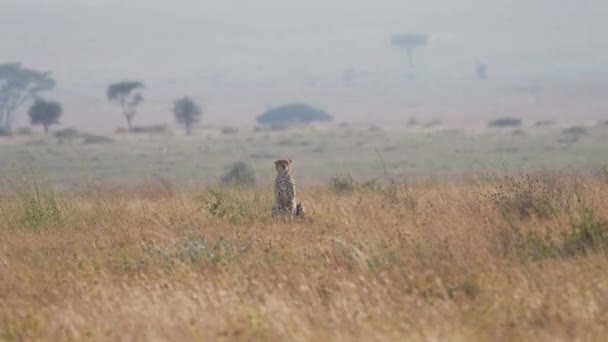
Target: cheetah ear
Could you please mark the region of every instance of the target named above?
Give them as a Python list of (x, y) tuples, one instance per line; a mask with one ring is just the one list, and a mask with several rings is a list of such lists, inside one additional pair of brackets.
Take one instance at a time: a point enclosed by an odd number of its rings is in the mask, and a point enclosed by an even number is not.
[(280, 161), (281, 160), (275, 160), (274, 163), (276, 165), (278, 165)]
[(289, 164), (290, 165), (294, 164), (293, 163), (292, 159), (289, 159), (287, 160)]

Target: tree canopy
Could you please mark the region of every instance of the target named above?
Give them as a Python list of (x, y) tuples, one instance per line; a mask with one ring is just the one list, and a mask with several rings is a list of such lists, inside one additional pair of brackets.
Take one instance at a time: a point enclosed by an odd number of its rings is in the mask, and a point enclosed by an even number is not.
[(406, 32), (402, 33), (393, 35), (391, 41), (392, 45), (399, 47), (406, 48), (415, 48), (420, 47), (426, 45), (428, 41), (428, 37), (423, 34), (412, 32)]
[(143, 96), (137, 90), (145, 88), (145, 86), (142, 82), (136, 81), (122, 81), (110, 85), (107, 90), (107, 96), (108, 100), (119, 103), (121, 107), (123, 114), (126, 118), (129, 131), (132, 129), (132, 121), (137, 111), (137, 107), (143, 100)]
[(173, 112), (175, 116), (178, 123), (183, 125), (186, 129), (187, 134), (190, 134), (193, 126), (199, 122), (202, 112), (201, 108), (189, 97), (186, 96), (175, 101), (174, 104)]
[(414, 49), (421, 47), (426, 45), (428, 41), (427, 35), (413, 32), (407, 32), (393, 35), (391, 39), (391, 43), (393, 46), (406, 49), (408, 56), (408, 62), (410, 67), (413, 68), (414, 64), (413, 53)]
[(323, 110), (307, 104), (293, 103), (270, 109), (259, 116), (256, 119), (258, 123), (266, 125), (286, 125), (309, 124), (315, 122), (331, 121), (333, 118), (330, 114)]
[(16, 110), (26, 102), (39, 96), (41, 92), (52, 90), (56, 84), (55, 80), (51, 77), (49, 72), (44, 72), (26, 68), (19, 63), (6, 63), (0, 65), (0, 132), (9, 133), (11, 132)]
[(59, 123), (59, 118), (62, 113), (62, 107), (60, 103), (52, 101), (46, 101), (39, 98), (30, 108), (28, 113), (30, 118), (31, 125), (42, 125), (44, 129), (45, 133), (47, 133), (50, 125)]

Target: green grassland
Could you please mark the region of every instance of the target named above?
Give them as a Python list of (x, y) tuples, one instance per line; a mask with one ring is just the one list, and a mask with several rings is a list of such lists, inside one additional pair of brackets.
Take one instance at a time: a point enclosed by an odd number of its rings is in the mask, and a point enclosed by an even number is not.
[(557, 125), (545, 127), (456, 129), (436, 127), (432, 128), (410, 127), (397, 128), (342, 124), (322, 127), (295, 128), (287, 130), (262, 130), (244, 129), (232, 134), (224, 134), (218, 129), (203, 129), (191, 137), (175, 133), (158, 135), (146, 134), (116, 134), (103, 137), (83, 134), (67, 137), (33, 135), (0, 139), (0, 173), (8, 177), (34, 171), (44, 174), (58, 185), (77, 185), (90, 180), (100, 180), (125, 183), (147, 179), (163, 178), (178, 184), (206, 184), (216, 182), (232, 163), (244, 161), (251, 165), (260, 181), (272, 180), (273, 173), (272, 161), (277, 158), (289, 157), (295, 160), (297, 177), (306, 183), (318, 183), (336, 175), (350, 175), (361, 180), (397, 174), (418, 175), (456, 175), (471, 172), (505, 172), (510, 173), (549, 168), (583, 168), (603, 166), (608, 162), (608, 126), (585, 126), (582, 132), (567, 132), (569, 126)]

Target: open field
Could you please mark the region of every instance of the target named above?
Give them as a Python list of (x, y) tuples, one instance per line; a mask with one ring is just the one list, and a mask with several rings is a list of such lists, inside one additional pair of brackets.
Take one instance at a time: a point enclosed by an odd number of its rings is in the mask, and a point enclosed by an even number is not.
[(59, 192), (39, 178), (3, 182), (0, 200), (0, 340), (269, 340), (547, 340), (603, 340), (608, 333), (608, 258), (608, 174), (599, 168), (586, 172), (543, 172), (515, 178), (484, 176), (447, 179), (409, 178), (385, 179), (377, 183), (360, 184), (349, 180), (335, 181), (331, 187), (310, 185), (300, 188), (300, 199), (307, 204), (309, 215), (304, 221), (275, 222), (270, 219), (271, 192), (264, 188), (244, 189), (202, 187), (180, 190), (167, 183), (148, 182), (120, 188), (106, 184)]
[(414, 127), (382, 127), (345, 124), (274, 131), (243, 129), (233, 134), (222, 134), (219, 129), (206, 129), (190, 137), (171, 133), (166, 135), (122, 134), (103, 136), (84, 134), (59, 138), (33, 135), (0, 139), (0, 174), (11, 177), (34, 171), (46, 174), (58, 185), (79, 185), (97, 180), (125, 183), (162, 178), (178, 184), (215, 184), (230, 164), (244, 160), (255, 170), (259, 181), (271, 181), (274, 176), (273, 159), (289, 157), (295, 159), (297, 179), (305, 184), (324, 182), (332, 176), (349, 174), (358, 179), (365, 180), (397, 174), (418, 175), (456, 175), (471, 172), (503, 172), (510, 173), (548, 168), (568, 168), (581, 169), (606, 165), (608, 160), (608, 125), (573, 126), (569, 124), (557, 124), (536, 127), (531, 124), (517, 128), (491, 128), (483, 127), (464, 129), (440, 127), (422, 128), (424, 122)]

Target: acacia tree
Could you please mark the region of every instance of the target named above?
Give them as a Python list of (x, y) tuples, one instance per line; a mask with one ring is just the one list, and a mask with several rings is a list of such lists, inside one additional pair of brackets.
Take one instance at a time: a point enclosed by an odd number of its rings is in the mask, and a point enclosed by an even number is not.
[(34, 104), (30, 108), (28, 114), (29, 114), (31, 125), (42, 125), (44, 129), (45, 134), (48, 134), (49, 127), (50, 125), (59, 123), (59, 118), (62, 113), (62, 105), (58, 102), (50, 101), (46, 101), (41, 99), (37, 99)]
[(189, 97), (186, 96), (175, 101), (173, 111), (177, 122), (185, 127), (187, 136), (191, 134), (192, 127), (197, 123), (200, 122), (200, 119), (202, 112), (201, 108)]
[(138, 90), (142, 89), (145, 87), (143, 83), (138, 81), (122, 81), (110, 85), (107, 90), (107, 96), (109, 101), (117, 102), (121, 106), (122, 112), (127, 121), (128, 130), (132, 131), (132, 121), (137, 111), (137, 106), (143, 101), (143, 97)]
[(413, 70), (415, 68), (413, 54), (415, 49), (426, 45), (428, 41), (428, 37), (423, 34), (411, 32), (407, 32), (405, 33), (397, 34), (392, 36), (391, 43), (393, 46), (406, 49), (408, 57), (408, 63), (411, 70), (410, 77), (412, 78), (416, 76)]
[(42, 92), (50, 90), (55, 87), (55, 80), (51, 78), (50, 73), (30, 69), (22, 67), (20, 63), (8, 63), (4, 64), (0, 64), (0, 133), (9, 134), (12, 130), (12, 126), (15, 119), (15, 114), (18, 108), (28, 101), (37, 97)]

